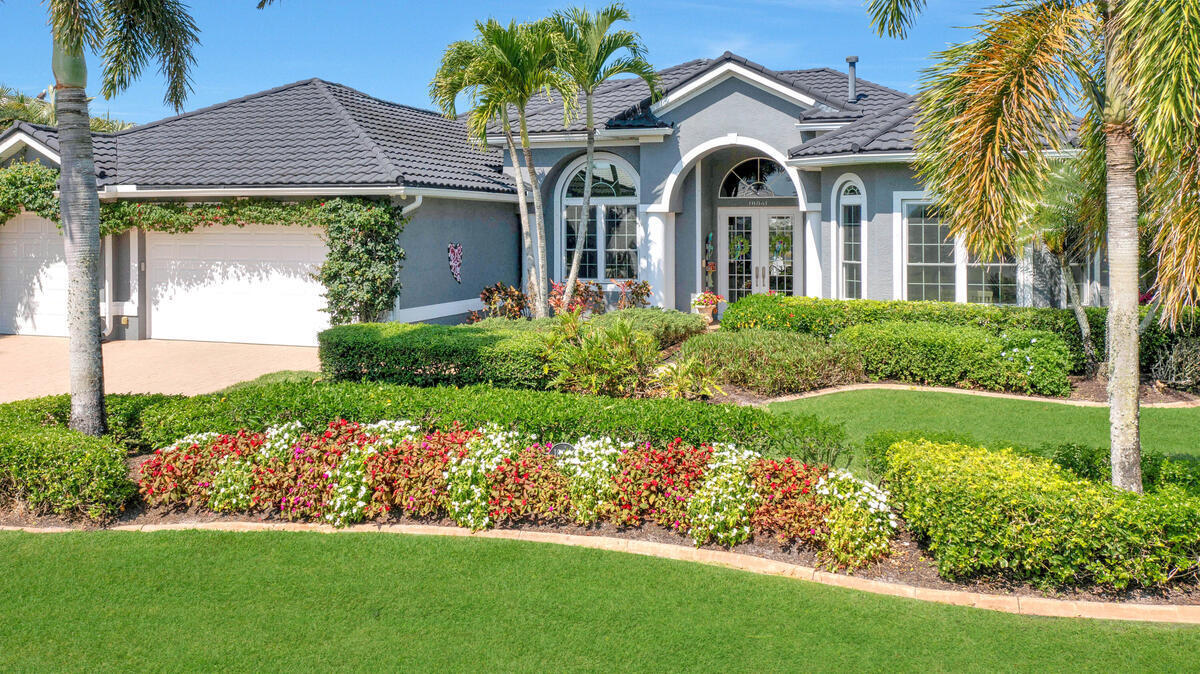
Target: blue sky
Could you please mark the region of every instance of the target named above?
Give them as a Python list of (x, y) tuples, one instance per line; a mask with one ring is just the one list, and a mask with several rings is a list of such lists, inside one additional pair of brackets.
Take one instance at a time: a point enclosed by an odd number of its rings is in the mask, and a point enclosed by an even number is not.
[[(471, 37), (474, 20), (489, 17), (524, 20), (544, 16), (569, 2), (469, 0), (286, 0), (264, 11), (254, 10), (255, 0), (192, 0), (192, 9), (202, 32), (188, 110), (302, 79), (318, 77), (345, 84), (382, 98), (429, 108), (426, 90), (445, 45)], [(643, 35), (653, 64), (663, 67), (700, 57), (715, 57), (727, 49), (774, 69), (817, 67), (845, 68), (845, 55), (859, 55), (859, 76), (912, 93), (931, 53), (970, 35), (959, 27), (974, 25), (983, 2), (968, 0), (932, 0), (914, 32), (904, 41), (876, 37), (871, 30), (862, 0), (656, 0), (626, 2), (635, 19), (632, 27)], [(33, 94), (51, 85), (50, 41), (43, 0), (7, 0), (0, 4), (0, 39), (7, 55), (0, 67), (0, 83)], [(162, 101), (163, 85), (153, 67), (138, 83), (111, 101), (93, 100), (93, 113), (110, 112), (115, 117), (142, 124), (173, 113)], [(98, 89), (99, 60), (92, 57), (89, 91)]]

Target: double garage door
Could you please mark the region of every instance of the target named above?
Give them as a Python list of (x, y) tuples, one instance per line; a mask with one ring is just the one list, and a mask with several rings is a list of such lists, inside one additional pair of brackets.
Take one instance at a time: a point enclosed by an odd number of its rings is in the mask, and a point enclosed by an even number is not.
[[(312, 277), (324, 260), (327, 248), (314, 229), (299, 227), (248, 226), (243, 228), (219, 227), (178, 235), (149, 232), (145, 236), (146, 305), (136, 311), (146, 320), (150, 338), (315, 346), (317, 333), (329, 326), (322, 285)], [(0, 227), (0, 334), (60, 336), (67, 335), (66, 315), (67, 276), (62, 237), (55, 224), (24, 212)]]
[(329, 326), (322, 286), (313, 276), (325, 258), (327, 247), (314, 229), (302, 227), (248, 226), (243, 228), (217, 227), (184, 234), (146, 233), (148, 328), (150, 338), (294, 345), (316, 345), (316, 334)]

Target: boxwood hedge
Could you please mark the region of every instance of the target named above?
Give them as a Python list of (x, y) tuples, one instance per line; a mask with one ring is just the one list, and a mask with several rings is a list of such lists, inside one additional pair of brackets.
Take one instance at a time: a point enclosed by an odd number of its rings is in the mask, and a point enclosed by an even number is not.
[(137, 490), (128, 475), (125, 447), (111, 438), (94, 438), (70, 430), (63, 426), (20, 423), (0, 424), (0, 497), (22, 499), (34, 512), (73, 516), (80, 515), (98, 519), (115, 515)]
[(1020, 455), (1010, 450), (993, 451), (959, 444), (905, 441), (894, 444), (887, 451), (887, 481), (893, 500), (914, 533), (925, 539), (942, 575), (952, 580), (981, 574), (1010, 575), (1047, 586), (1099, 585), (1121, 589), (1130, 586), (1162, 586), (1178, 578), (1195, 577), (1200, 567), (1200, 499), (1190, 498), (1179, 488), (1142, 495), (1083, 480), (1045, 459)]
[(542, 358), (544, 347), (542, 339), (534, 331), (420, 324), (380, 323), (362, 323), (334, 327), (319, 333), (319, 355), (324, 376), (336, 381), (378, 381), (419, 386), (462, 385), (485, 383), (511, 388), (544, 388), (549, 379)]
[[(918, 301), (835, 300), (776, 295), (750, 295), (730, 305), (722, 316), (722, 328), (735, 330), (754, 328), (797, 331), (828, 337), (852, 325), (890, 321), (920, 322), (981, 327), (997, 333), (1014, 329), (1042, 330), (1054, 333), (1063, 339), (1070, 349), (1073, 373), (1081, 372), (1084, 362), (1082, 343), (1077, 323), (1072, 310), (1064, 309)], [(1147, 372), (1162, 351), (1180, 338), (1200, 336), (1200, 310), (1187, 315), (1175, 331), (1168, 331), (1153, 322), (1143, 334), (1141, 342), (1142, 369)], [(1089, 306), (1085, 310), (1096, 351), (1103, 354), (1106, 342), (1106, 308)]]
[(850, 326), (833, 337), (832, 343), (848, 345), (860, 354), (867, 376), (930, 385), (957, 386), (1058, 396), (1068, 395), (1071, 390), (1069, 376), (1071, 362), (1067, 347), (1060, 338), (1050, 332), (1009, 329), (998, 335), (988, 330), (967, 325), (948, 325), (932, 323), (885, 322)]
[(206, 431), (233, 432), (243, 427), (258, 430), (283, 422), (299, 421), (308, 429), (324, 428), (329, 421), (342, 418), (363, 423), (389, 419), (411, 419), (431, 428), (446, 428), (456, 422), (472, 428), (494, 423), (553, 441), (603, 435), (635, 441), (668, 442), (677, 436), (691, 443), (726, 442), (776, 455), (824, 455), (840, 451), (846, 443), (843, 426), (800, 415), (775, 415), (757, 408), (664, 399), (622, 399), (541, 391), (506, 390), (480, 385), (463, 388), (406, 386), (377, 383), (342, 383), (304, 384), (286, 383), (255, 386), (168, 402), (147, 409), (142, 416), (142, 433), (153, 446), (164, 446), (188, 434)]

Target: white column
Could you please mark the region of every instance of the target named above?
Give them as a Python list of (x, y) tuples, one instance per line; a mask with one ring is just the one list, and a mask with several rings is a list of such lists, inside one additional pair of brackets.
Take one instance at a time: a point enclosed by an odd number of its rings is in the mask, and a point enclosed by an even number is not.
[(639, 252), (639, 279), (649, 282), (651, 289), (650, 301), (653, 305), (668, 308), (675, 308), (674, 267), (674, 212), (649, 211), (647, 206), (639, 206), (638, 248)]
[(805, 249), (804, 261), (805, 271), (805, 282), (804, 287), (805, 295), (816, 298), (822, 298), (822, 269), (819, 244), (821, 221), (821, 210), (809, 210), (804, 213), (805, 221), (804, 231)]

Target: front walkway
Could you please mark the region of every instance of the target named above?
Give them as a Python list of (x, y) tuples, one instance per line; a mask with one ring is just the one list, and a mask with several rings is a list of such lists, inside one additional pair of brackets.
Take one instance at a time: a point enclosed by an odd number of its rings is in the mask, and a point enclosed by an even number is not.
[[(108, 342), (103, 347), (105, 370), (105, 388), (107, 393), (179, 393), (191, 395), (210, 392), (271, 372), (282, 370), (319, 370), (316, 347), (306, 347), (158, 340)], [(0, 335), (0, 403), (27, 398), (68, 392), (68, 347), (66, 338)]]

